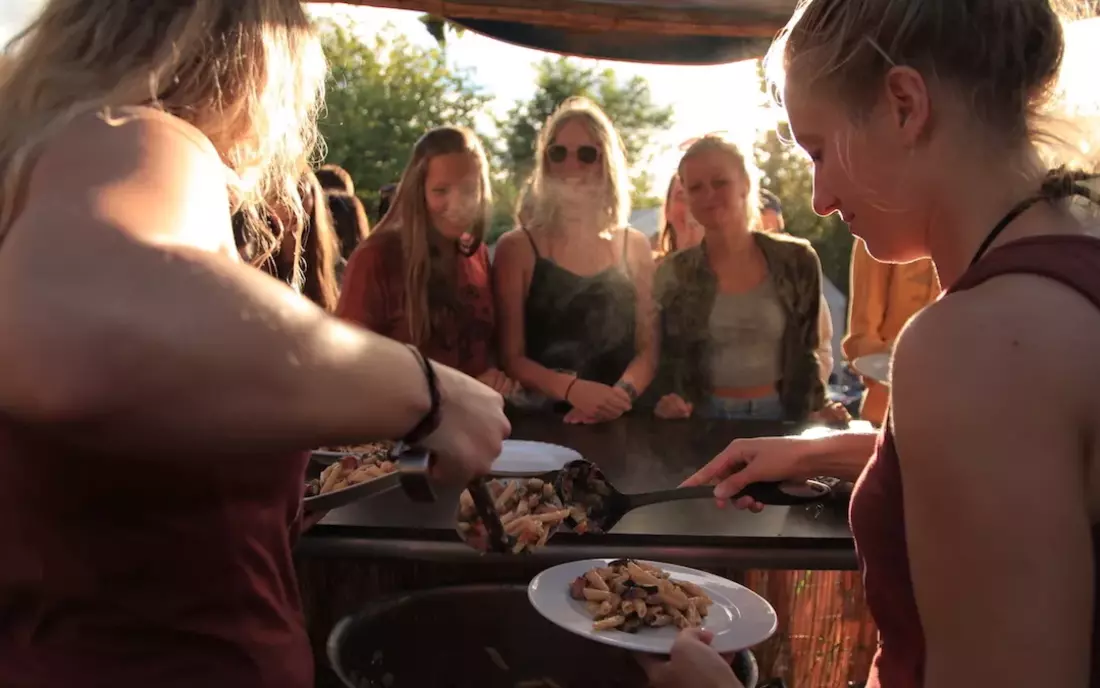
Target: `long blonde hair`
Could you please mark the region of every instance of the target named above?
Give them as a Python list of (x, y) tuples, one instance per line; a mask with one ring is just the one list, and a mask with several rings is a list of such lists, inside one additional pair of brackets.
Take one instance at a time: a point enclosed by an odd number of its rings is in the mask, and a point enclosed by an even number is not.
[(547, 151), (564, 125), (575, 120), (583, 124), (600, 147), (600, 161), (604, 183), (603, 194), (599, 208), (601, 231), (628, 226), (631, 209), (631, 185), (628, 172), (628, 165), (621, 137), (611, 121), (600, 107), (589, 99), (577, 96), (565, 100), (548, 119), (539, 134), (536, 150), (536, 165), (530, 183), (530, 192), (533, 196), (531, 227), (542, 229), (555, 227), (558, 223), (561, 210), (558, 200), (546, 192), (549, 164)]
[(236, 173), (229, 186), (234, 209), (244, 212), (249, 230), (261, 240), (260, 260), (271, 254), (277, 243), (263, 220), (270, 206), (283, 206), (300, 218), (303, 210), (295, 188), (317, 143), (315, 120), (325, 77), (325, 63), (320, 44), (299, 0), (206, 0), (130, 2), (111, 0), (49, 0), (38, 17), (8, 44), (0, 66), (0, 241), (14, 221), (16, 209), (40, 150), (49, 139), (77, 117), (94, 112), (106, 117), (114, 107), (145, 105), (165, 111), (194, 125), (210, 140), (229, 169)]
[(431, 338), (433, 306), (429, 297), (434, 277), (439, 278), (438, 270), (433, 270), (430, 248), (430, 218), (425, 198), (428, 167), (432, 158), (452, 154), (467, 154), (473, 157), (478, 167), (479, 193), (479, 209), (465, 238), (460, 243), (461, 251), (470, 256), (479, 249), (491, 220), (492, 200), (488, 163), (484, 149), (476, 134), (466, 127), (446, 126), (431, 130), (418, 140), (398, 185), (396, 193), (386, 214), (371, 233), (388, 231), (400, 233), (402, 242), (405, 276), (404, 280), (406, 312), (411, 342), (421, 347)]

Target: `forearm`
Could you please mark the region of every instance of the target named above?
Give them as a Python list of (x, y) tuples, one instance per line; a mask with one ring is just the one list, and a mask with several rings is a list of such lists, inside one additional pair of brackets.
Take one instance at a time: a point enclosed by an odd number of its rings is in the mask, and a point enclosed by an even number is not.
[(813, 449), (805, 455), (803, 472), (807, 475), (825, 475), (853, 482), (859, 478), (873, 454), (878, 437), (878, 432), (856, 431), (848, 431), (809, 441), (814, 443)]
[(816, 352), (819, 372), (823, 384), (827, 385), (832, 374), (834, 362), (832, 351), (831, 343), (827, 342), (823, 342)]
[[(0, 342), (0, 367), (15, 371), (15, 384), (2, 386), (0, 405), (12, 416), (33, 425), (54, 427), (72, 442), (110, 451), (262, 452), (397, 437), (408, 431), (428, 409), (427, 389), (418, 362), (404, 346), (337, 321), (265, 275), (218, 256), (193, 250), (161, 249), (118, 236), (112, 241), (111, 268), (66, 259), (47, 281), (27, 262), (22, 278), (29, 288), (6, 290), (0, 316), (7, 332), (20, 332)], [(8, 275), (18, 279), (20, 264), (14, 261)]]
[(527, 389), (532, 389), (548, 397), (558, 400), (564, 400), (569, 386), (576, 378), (575, 374), (556, 371), (545, 367), (531, 359), (524, 356), (508, 357), (504, 362), (504, 372), (511, 378)]
[(619, 381), (628, 383), (635, 389), (638, 395), (643, 394), (654, 380), (659, 353), (655, 344), (647, 343), (629, 364), (621, 376)]

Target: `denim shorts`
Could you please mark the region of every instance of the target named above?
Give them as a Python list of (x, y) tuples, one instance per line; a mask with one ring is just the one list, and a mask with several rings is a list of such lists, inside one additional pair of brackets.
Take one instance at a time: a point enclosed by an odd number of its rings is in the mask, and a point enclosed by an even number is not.
[(750, 399), (741, 399), (712, 396), (699, 406), (697, 412), (699, 416), (706, 419), (721, 420), (768, 420), (772, 421), (783, 420), (786, 415), (778, 394), (770, 396)]

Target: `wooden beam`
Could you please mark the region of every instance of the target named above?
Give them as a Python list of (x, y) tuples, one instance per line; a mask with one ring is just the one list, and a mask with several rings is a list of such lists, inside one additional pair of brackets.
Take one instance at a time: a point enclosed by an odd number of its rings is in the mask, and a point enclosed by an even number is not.
[(342, 0), (351, 4), (417, 11), (454, 19), (481, 19), (560, 27), (582, 32), (626, 31), (652, 34), (745, 37), (772, 37), (786, 23), (793, 11), (796, 0), (776, 0), (772, 2), (749, 0), (737, 3), (740, 7), (724, 6), (719, 4), (678, 6), (672, 2), (661, 6), (638, 3), (624, 4), (592, 2), (581, 2), (577, 0), (543, 0), (536, 4), (529, 0)]

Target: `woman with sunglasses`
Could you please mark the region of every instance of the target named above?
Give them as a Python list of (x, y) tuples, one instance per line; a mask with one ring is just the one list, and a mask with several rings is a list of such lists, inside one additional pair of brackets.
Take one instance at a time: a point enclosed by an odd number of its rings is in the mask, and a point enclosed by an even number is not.
[(531, 181), (529, 207), (520, 227), (501, 238), (494, 263), (502, 361), (506, 373), (524, 386), (567, 408), (566, 423), (591, 423), (611, 420), (627, 412), (652, 379), (655, 358), (651, 293), (654, 264), (649, 243), (644, 234), (628, 227), (630, 185), (621, 139), (606, 115), (594, 103), (581, 97), (566, 100), (544, 125), (537, 146), (537, 166)]

